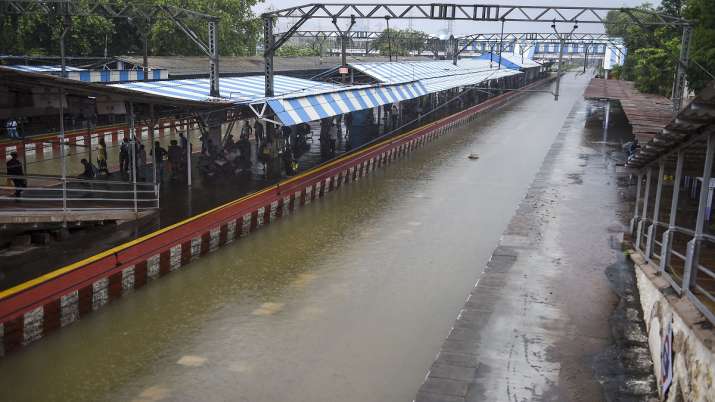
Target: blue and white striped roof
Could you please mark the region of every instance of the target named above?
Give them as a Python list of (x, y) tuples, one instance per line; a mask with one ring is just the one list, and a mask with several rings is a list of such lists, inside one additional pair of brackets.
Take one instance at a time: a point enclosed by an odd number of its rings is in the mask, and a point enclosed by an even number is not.
[[(529, 68), (534, 68), (539, 67), (542, 65), (524, 56), (522, 60), (522, 56), (504, 52), (501, 55), (501, 63), (503, 67), (516, 69)], [(499, 62), (499, 54), (486, 52), (477, 57), (477, 59), (481, 59), (487, 61), (492, 60), (496, 66)]]
[(498, 69), (494, 66), (490, 67), (489, 63), (482, 60), (474, 59), (463, 59), (458, 61), (456, 66), (449, 60), (431, 61), (378, 62), (374, 63), (349, 63), (351, 67), (369, 76), (382, 83), (401, 83), (419, 80), (465, 74), (479, 73)]
[[(10, 65), (6, 67), (16, 70), (25, 72), (44, 73), (61, 73), (62, 71), (61, 66), (55, 65)], [(72, 71), (77, 72), (82, 71), (86, 71), (88, 70), (69, 66), (64, 67), (68, 73)]]
[[(231, 77), (221, 77), (219, 84), (221, 98), (213, 98), (209, 96), (210, 90), (210, 83), (208, 78), (146, 82), (135, 82), (110, 85), (115, 87), (186, 100), (199, 101), (222, 100), (226, 102), (239, 104), (255, 102), (265, 98), (265, 85), (264, 76)], [(343, 87), (333, 84), (279, 75), (275, 75), (274, 80), (274, 90), (275, 96), (302, 95), (310, 95), (319, 93), (335, 91)]]
[(410, 99), (425, 95), (430, 91), (420, 82), (414, 82), (390, 85), (350, 87), (328, 93), (303, 96), (290, 96), (268, 99), (267, 102), (280, 121), (286, 125), (293, 125), (361, 110)]

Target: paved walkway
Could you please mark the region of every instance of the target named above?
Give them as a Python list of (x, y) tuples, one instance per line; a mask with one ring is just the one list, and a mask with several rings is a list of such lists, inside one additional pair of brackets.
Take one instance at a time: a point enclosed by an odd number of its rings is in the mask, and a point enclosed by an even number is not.
[[(441, 401), (553, 401), (646, 400), (654, 395), (655, 386), (635, 290), (628, 278), (632, 269), (620, 251), (625, 206), (619, 196), (625, 189), (627, 180), (617, 167), (604, 140), (619, 143), (623, 138), (601, 137), (601, 129), (584, 129), (586, 104), (582, 100), (576, 102), (528, 192), (518, 208), (485, 270), (467, 299), (416, 397), (416, 402)], [(619, 303), (619, 294), (632, 304)], [(609, 321), (627, 323), (612, 327)], [(625, 308), (630, 311), (628, 315), (617, 312)]]

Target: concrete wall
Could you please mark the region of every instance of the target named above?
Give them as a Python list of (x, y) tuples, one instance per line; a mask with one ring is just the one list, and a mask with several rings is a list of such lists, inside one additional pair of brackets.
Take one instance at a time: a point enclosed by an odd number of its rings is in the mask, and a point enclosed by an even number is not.
[[(641, 299), (641, 303), (648, 333), (648, 339), (656, 377), (658, 381), (661, 400), (672, 402), (679, 401), (715, 401), (715, 331), (709, 322), (686, 297), (682, 298), (676, 294), (665, 279), (658, 275), (657, 268), (645, 262), (641, 254), (635, 253), (630, 256), (635, 264), (636, 277)], [(673, 337), (672, 344), (673, 380), (667, 395), (663, 395), (663, 379), (661, 373), (663, 340), (669, 322), (671, 322)]]

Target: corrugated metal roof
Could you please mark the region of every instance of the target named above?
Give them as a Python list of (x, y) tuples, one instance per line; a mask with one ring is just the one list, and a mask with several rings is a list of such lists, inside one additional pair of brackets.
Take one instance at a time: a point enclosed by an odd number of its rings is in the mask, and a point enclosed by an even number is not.
[(349, 63), (350, 66), (364, 74), (371, 76), (376, 80), (383, 83), (400, 83), (426, 79), (492, 71), (497, 71), (495, 66), (490, 67), (490, 62), (476, 59), (463, 59), (458, 61), (456, 67), (452, 62), (447, 60), (433, 61), (417, 61), (366, 63)]
[[(690, 165), (702, 169), (702, 164), (705, 154), (705, 134), (715, 126), (715, 81), (711, 81), (703, 90), (678, 113), (677, 118), (673, 119), (661, 129), (647, 142), (641, 142), (642, 146), (627, 162), (627, 166), (631, 168), (642, 168), (669, 154), (672, 160), (677, 156), (673, 151), (684, 144), (691, 143), (687, 148), (686, 161)], [(701, 136), (701, 144), (694, 143)]]
[[(62, 71), (61, 66), (55, 65), (9, 65), (8, 68), (20, 71), (42, 73), (61, 73)], [(66, 66), (66, 71), (73, 71), (78, 72), (83, 71), (87, 71), (89, 70), (74, 67), (70, 66)]]
[[(503, 52), (501, 56), (502, 60), (502, 66), (506, 66), (508, 68), (515, 68), (519, 69), (524, 68), (530, 68), (541, 67), (541, 64), (534, 61), (525, 56), (523, 59), (520, 55), (516, 55), (512, 53), (508, 52)], [(479, 56), (481, 60), (482, 59), (489, 60), (491, 57), (494, 63), (498, 63), (499, 59), (499, 54), (486, 52)]]
[[(210, 84), (209, 79), (187, 79), (185, 80), (177, 80), (115, 84), (111, 86), (120, 88), (134, 90), (147, 93), (182, 99), (205, 101), (215, 99), (210, 97)], [(243, 77), (220, 78), (220, 87), (221, 97), (229, 100), (234, 103), (249, 103), (265, 99), (265, 85), (264, 76), (247, 76)], [(343, 88), (339, 85), (279, 75), (275, 75), (274, 80), (274, 92), (277, 97), (292, 95), (309, 95), (324, 92), (331, 92)]]
[(608, 80), (593, 78), (584, 92), (584, 98), (599, 99), (610, 99), (619, 100), (632, 128), (633, 134), (643, 143), (648, 141), (660, 131), (672, 118), (672, 101), (660, 95), (642, 93), (636, 89), (632, 81)]

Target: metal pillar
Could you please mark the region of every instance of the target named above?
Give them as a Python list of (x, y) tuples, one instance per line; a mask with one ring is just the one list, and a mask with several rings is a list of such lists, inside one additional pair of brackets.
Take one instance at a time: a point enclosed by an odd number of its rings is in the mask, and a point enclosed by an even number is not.
[(642, 214), (643, 218), (639, 221), (637, 226), (636, 243), (636, 248), (639, 249), (641, 244), (643, 231), (643, 225), (646, 221), (647, 217), (651, 181), (652, 175), (652, 168), (648, 166), (646, 176), (646, 182)]
[(672, 101), (673, 103), (673, 114), (677, 115), (681, 108), (685, 89), (686, 71), (689, 61), (689, 54), (692, 35), (692, 27), (688, 25), (684, 25), (682, 34), (680, 52), (676, 75), (673, 85)]
[(657, 183), (654, 207), (653, 218), (650, 226), (647, 228), (648, 236), (645, 255), (647, 261), (650, 261), (655, 247), (655, 235), (657, 231), (657, 227), (659, 222), (659, 212), (661, 200), (663, 182), (663, 178), (665, 173), (665, 162), (661, 159), (659, 162), (658, 179)]
[(589, 44), (585, 44), (584, 49), (585, 47), (585, 55), (584, 64), (583, 73), (586, 73), (588, 62), (588, 50)]
[[(67, 208), (67, 171), (65, 149), (65, 138), (64, 115), (64, 100), (65, 96), (64, 89), (60, 87), (59, 92), (59, 102), (60, 136), (60, 151), (61, 165), (62, 187), (63, 211), (66, 212)], [(65, 51), (65, 38), (70, 28), (70, 18), (65, 14), (63, 22), (63, 30), (60, 36), (61, 71), (61, 77), (66, 78), (67, 74), (66, 70)], [(26, 156), (25, 152), (23, 152), (23, 158), (27, 157)]]
[(707, 152), (703, 169), (701, 190), (700, 190), (698, 210), (696, 221), (696, 225), (693, 238), (688, 242), (686, 256), (682, 286), (684, 290), (689, 291), (696, 278), (700, 250), (702, 241), (704, 225), (706, 218), (705, 214), (708, 207), (708, 193), (715, 150), (715, 134), (712, 133), (707, 136)]
[(564, 40), (560, 38), (559, 53), (559, 57), (557, 73), (556, 85), (554, 99), (557, 102), (559, 97), (560, 83), (562, 68), (563, 56)]
[(138, 212), (137, 185), (137, 174), (136, 151), (136, 143), (135, 120), (133, 102), (129, 102), (129, 132), (131, 148), (131, 163), (132, 181), (133, 189), (134, 205), (134, 209), (135, 213)]
[(191, 189), (192, 183), (192, 170), (191, 151), (192, 147), (191, 140), (190, 131), (186, 129), (187, 146), (186, 153), (186, 157), (187, 165), (186, 163), (187, 177), (187, 187)]
[(459, 51), (459, 40), (456, 38), (452, 38), (452, 49), (453, 47), (452, 53), (453, 65), (457, 66)]
[(273, 60), (274, 52), (273, 48), (274, 44), (273, 27), (273, 20), (269, 17), (263, 18), (264, 26), (264, 62), (265, 84), (265, 96), (270, 97), (274, 96), (274, 71)]
[(670, 259), (672, 243), (672, 237), (675, 231), (679, 197), (684, 158), (684, 150), (678, 150), (676, 164), (675, 175), (673, 185), (673, 190), (670, 209), (668, 229), (664, 233), (662, 239), (660, 262), (660, 266), (659, 268), (661, 272), (665, 271)]
[(392, 51), (391, 42), (392, 44), (391, 37), (389, 23), (390, 18), (389, 16), (385, 16), (386, 24), (386, 28), (388, 44), (388, 50), (389, 60), (391, 63), (392, 59)]
[(148, 81), (149, 77), (148, 76), (149, 69), (148, 60), (148, 32), (142, 32), (141, 34), (143, 42), (143, 71), (144, 69), (143, 77), (143, 81)]
[(341, 65), (344, 67), (348, 66), (347, 65), (347, 44), (349, 39), (348, 39), (347, 35), (343, 34), (340, 39), (341, 39)]
[(211, 85), (210, 94), (213, 97), (220, 97), (219, 78), (219, 58), (218, 35), (218, 20), (216, 19), (208, 22), (208, 48), (210, 55), (209, 57), (210, 61), (210, 67), (209, 76)]
[(641, 192), (641, 186), (643, 178), (643, 173), (637, 175), (637, 187), (636, 191), (637, 191), (635, 203), (635, 208), (634, 215), (630, 222), (630, 232), (632, 236), (635, 234), (634, 231), (639, 220), (639, 207)]
[[(157, 119), (156, 121), (155, 115), (154, 104), (149, 104), (150, 112), (151, 125), (150, 130), (151, 151), (152, 159), (152, 164), (153, 182), (155, 186), (155, 189), (158, 189), (157, 166), (156, 160), (155, 137), (155, 130)], [(158, 198), (158, 192), (157, 194), (157, 200)]]
[(502, 58), (503, 44), (503, 38), (504, 24), (504, 20), (502, 17), (501, 24), (501, 29), (499, 47), (499, 62), (498, 69), (501, 69)]

